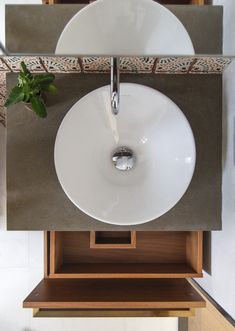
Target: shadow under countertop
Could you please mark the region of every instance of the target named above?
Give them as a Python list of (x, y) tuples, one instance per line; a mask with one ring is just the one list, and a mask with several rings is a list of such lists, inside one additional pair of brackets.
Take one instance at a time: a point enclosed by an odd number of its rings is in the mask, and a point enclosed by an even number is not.
[[(54, 165), (54, 144), (57, 131), (63, 118), (75, 102), (86, 94), (94, 89), (109, 83), (110, 75), (102, 74), (56, 74), (56, 82), (59, 92), (56, 96), (48, 95), (47, 102), (49, 106), (49, 113), (47, 119), (40, 119), (31, 112), (24, 109), (23, 104), (18, 104), (8, 109), (7, 125), (7, 230), (129, 230), (133, 229), (140, 230), (221, 230), (221, 190), (222, 168), (221, 164), (222, 142), (222, 75), (180, 75), (124, 74), (120, 76), (123, 82), (131, 82), (146, 85), (161, 91), (169, 97), (179, 106), (186, 116), (193, 130), (196, 142), (197, 156), (196, 167), (192, 181), (186, 193), (174, 208), (156, 220), (137, 226), (122, 227), (106, 224), (91, 218), (76, 207), (65, 194), (57, 178)], [(7, 85), (9, 90), (16, 82), (16, 74), (7, 74)]]

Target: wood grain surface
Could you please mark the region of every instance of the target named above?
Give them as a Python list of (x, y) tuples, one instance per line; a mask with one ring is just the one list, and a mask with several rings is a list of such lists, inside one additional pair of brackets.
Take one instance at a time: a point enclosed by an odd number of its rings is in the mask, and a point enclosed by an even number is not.
[(28, 308), (59, 308), (74, 309), (78, 308), (85, 309), (127, 309), (182, 308), (205, 307), (205, 301), (189, 283), (186, 279), (126, 279), (94, 279), (90, 280), (80, 279), (44, 279), (38, 285), (24, 301), (23, 307)]
[[(202, 277), (202, 233), (197, 231), (193, 232), (184, 231), (164, 232), (154, 231), (150, 232), (140, 231), (136, 233), (136, 249), (122, 248), (118, 249), (112, 245), (112, 237), (115, 243), (118, 235), (119, 239), (125, 239), (126, 233), (124, 237), (118, 232), (112, 236), (110, 231), (107, 233), (109, 240), (108, 248), (103, 247), (99, 250), (95, 245), (90, 243), (90, 232), (86, 231), (76, 232), (52, 232), (50, 234), (50, 269), (48, 272), (50, 278), (171, 278)], [(103, 232), (101, 238), (105, 238)]]

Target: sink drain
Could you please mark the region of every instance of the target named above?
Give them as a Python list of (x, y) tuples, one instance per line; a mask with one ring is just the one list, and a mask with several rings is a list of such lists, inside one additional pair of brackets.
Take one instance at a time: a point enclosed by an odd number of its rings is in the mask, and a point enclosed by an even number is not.
[(126, 147), (118, 147), (114, 152), (112, 156), (112, 161), (114, 165), (118, 170), (123, 171), (127, 171), (131, 170), (134, 166), (135, 164), (136, 158), (133, 152), (130, 148)]

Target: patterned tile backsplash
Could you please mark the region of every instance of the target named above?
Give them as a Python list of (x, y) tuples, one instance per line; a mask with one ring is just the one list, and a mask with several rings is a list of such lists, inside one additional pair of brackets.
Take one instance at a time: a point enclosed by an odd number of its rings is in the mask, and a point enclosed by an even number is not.
[(5, 61), (4, 62), (2, 58), (0, 58), (0, 73), (3, 72), (7, 72), (11, 71), (9, 67), (7, 65)]
[(81, 60), (82, 69), (84, 73), (96, 73), (94, 72), (102, 73), (106, 73), (110, 71), (110, 58), (106, 57), (83, 57)]
[(201, 57), (197, 59), (192, 67), (190, 73), (219, 73), (219, 74), (223, 73), (224, 69), (230, 64), (232, 60), (229, 58), (213, 57), (215, 58), (209, 57)]
[[(128, 73), (159, 73), (168, 74), (203, 73), (222, 73), (227, 66), (232, 61), (231, 58), (219, 57), (167, 57), (163, 58), (147, 57), (121, 57), (120, 62), (120, 66), (121, 72)], [(110, 58), (106, 57), (85, 57), (81, 58), (77, 57), (34, 57), (30, 56), (24, 57), (16, 56), (0, 57), (0, 72), (18, 72), (20, 69), (20, 63), (23, 59), (32, 72), (43, 72), (45, 71), (57, 73), (69, 73), (73, 72), (92, 73), (106, 73), (110, 71)]]
[[(20, 68), (20, 62), (24, 60), (30, 71), (37, 73), (49, 72), (58, 73), (106, 73), (110, 72), (110, 58), (106, 57), (85, 57), (81, 58), (77, 57), (54, 57), (44, 56), (40, 57), (24, 56), (5, 56), (0, 58), (0, 123), (5, 124), (5, 115), (4, 102), (6, 94), (6, 72), (19, 72)], [(167, 57), (163, 58), (147, 57), (122, 57), (120, 60), (120, 69), (122, 73), (141, 73), (170, 74), (222, 74), (226, 67), (231, 63), (232, 59), (224, 57)]]
[(195, 61), (196, 60), (192, 57), (186, 57), (180, 58), (182, 57), (176, 58), (172, 57), (166, 58), (168, 57), (164, 58), (161, 58), (156, 61), (155, 69), (154, 72), (157, 73), (180, 73), (182, 74), (189, 73), (193, 64)]
[[(122, 57), (120, 60), (120, 68), (121, 72), (126, 73), (152, 73), (153, 71), (153, 67), (155, 62), (155, 58), (151, 57)], [(84, 57), (81, 59), (82, 63), (83, 72), (88, 73), (95, 73), (93, 72), (103, 73), (101, 72), (108, 73), (110, 70), (110, 58), (106, 57)]]
[(81, 70), (80, 59), (76, 57), (41, 57), (40, 59), (43, 66), (44, 66), (45, 70), (51, 72), (56, 73), (65, 72), (69, 73), (74, 72), (81, 72)]
[(37, 57), (30, 57), (24, 56), (26, 57), (16, 56), (13, 57), (11, 56), (7, 57), (2, 58), (2, 60), (7, 64), (8, 68), (10, 68), (12, 72), (18, 72), (20, 69), (20, 64), (23, 60), (25, 62), (29, 70), (36, 73), (44, 72), (45, 71), (44, 68), (41, 63), (40, 59)]
[(6, 72), (4, 72), (0, 71), (0, 126), (1, 124), (5, 125), (5, 110), (4, 105), (6, 93)]

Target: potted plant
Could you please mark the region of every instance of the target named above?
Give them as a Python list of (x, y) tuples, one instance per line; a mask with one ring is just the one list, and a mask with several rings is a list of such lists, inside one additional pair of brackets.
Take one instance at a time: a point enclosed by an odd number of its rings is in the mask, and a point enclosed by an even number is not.
[(53, 94), (57, 92), (57, 88), (53, 83), (55, 77), (52, 73), (42, 74), (37, 74), (33, 75), (27, 68), (25, 63), (21, 61), (21, 70), (18, 76), (18, 84), (14, 87), (12, 89), (5, 103), (5, 107), (8, 107), (19, 102), (24, 102), (26, 107), (27, 108), (35, 112), (39, 117), (44, 118), (47, 116), (47, 110), (45, 104), (44, 96), (44, 92), (49, 92), (53, 93)]

